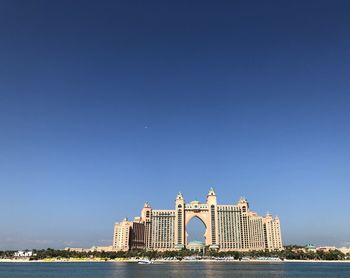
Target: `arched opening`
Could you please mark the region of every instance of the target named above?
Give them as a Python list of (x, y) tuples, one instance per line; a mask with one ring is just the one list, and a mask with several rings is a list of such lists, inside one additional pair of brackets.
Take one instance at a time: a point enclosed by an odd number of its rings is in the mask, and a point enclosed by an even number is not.
[(186, 230), (187, 244), (191, 243), (189, 242), (198, 241), (203, 242), (204, 245), (206, 241), (205, 239), (206, 227), (204, 223), (199, 217), (195, 216), (191, 218), (186, 226)]

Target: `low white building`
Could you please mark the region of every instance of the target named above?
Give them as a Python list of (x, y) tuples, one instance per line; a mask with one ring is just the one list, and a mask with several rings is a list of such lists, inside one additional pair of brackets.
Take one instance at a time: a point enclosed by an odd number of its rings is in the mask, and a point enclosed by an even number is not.
[(29, 257), (33, 256), (33, 251), (18, 251), (14, 253), (14, 256), (17, 257)]
[(195, 240), (190, 242), (189, 242), (186, 247), (189, 250), (199, 252), (203, 252), (204, 248), (205, 248), (205, 244), (204, 243), (200, 241)]

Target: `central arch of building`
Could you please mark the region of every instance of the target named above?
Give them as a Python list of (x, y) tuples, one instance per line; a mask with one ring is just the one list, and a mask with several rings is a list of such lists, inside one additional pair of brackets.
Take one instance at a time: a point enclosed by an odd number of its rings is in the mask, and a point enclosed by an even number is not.
[(211, 248), (218, 248), (217, 240), (218, 238), (217, 219), (216, 214), (217, 208), (216, 195), (213, 189), (211, 188), (208, 193), (206, 203), (201, 203), (197, 201), (193, 201), (189, 203), (185, 203), (184, 199), (181, 193), (178, 194), (176, 199), (175, 206), (176, 207), (175, 214), (175, 247), (179, 249), (184, 248), (188, 244), (187, 239), (187, 225), (192, 218), (195, 217), (199, 218), (203, 223), (205, 227), (205, 245)]
[(201, 204), (195, 201), (191, 203), (186, 205), (185, 210), (185, 230), (186, 238), (185, 242), (186, 246), (188, 244), (187, 233), (187, 226), (191, 219), (195, 218), (195, 217), (199, 219), (204, 224), (205, 228), (205, 232), (204, 236), (205, 240), (205, 245), (210, 245), (209, 238), (210, 240), (210, 235), (208, 227), (210, 226), (210, 222), (209, 213), (207, 208), (197, 208), (200, 206), (206, 206), (206, 204)]

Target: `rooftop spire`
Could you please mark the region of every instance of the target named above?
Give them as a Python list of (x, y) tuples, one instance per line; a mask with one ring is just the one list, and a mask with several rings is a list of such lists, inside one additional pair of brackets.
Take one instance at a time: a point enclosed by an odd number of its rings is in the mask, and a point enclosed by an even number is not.
[(239, 202), (242, 203), (247, 202), (247, 199), (243, 196), (241, 196)]
[(209, 190), (208, 195), (209, 196), (216, 196), (216, 194), (212, 186)]
[(183, 200), (183, 196), (181, 192), (180, 191), (177, 195), (176, 199), (178, 199)]

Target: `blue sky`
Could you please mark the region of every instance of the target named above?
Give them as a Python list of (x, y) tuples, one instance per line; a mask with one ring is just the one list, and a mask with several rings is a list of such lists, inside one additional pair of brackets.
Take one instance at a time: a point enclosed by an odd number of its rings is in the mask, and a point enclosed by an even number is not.
[[(219, 204), (235, 203), (241, 195), (247, 197), (253, 210), (263, 215), (268, 211), (281, 218), (284, 244), (350, 245), (349, 199), (350, 189), (350, 95), (349, 74), (350, 70), (349, 1), (343, 1), (126, 1), (0, 1), (0, 249), (106, 245), (112, 241), (113, 223), (125, 217), (137, 216), (146, 200), (158, 209), (172, 208), (177, 191), (183, 192), (186, 201), (204, 200), (208, 190), (212, 185), (217, 192)], [(195, 224), (191, 232), (201, 231)]]

